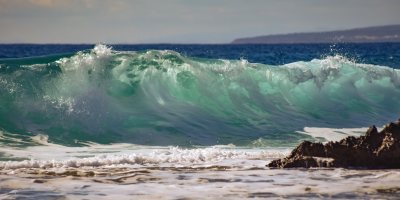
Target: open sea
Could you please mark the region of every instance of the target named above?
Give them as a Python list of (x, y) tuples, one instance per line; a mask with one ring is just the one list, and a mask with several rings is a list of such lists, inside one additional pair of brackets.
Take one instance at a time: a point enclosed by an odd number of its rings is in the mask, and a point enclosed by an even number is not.
[(291, 170), (269, 169), (265, 166), (270, 161), (287, 155), (291, 149), (304, 140), (325, 142), (363, 134), (373, 124), (379, 127), (400, 117), (400, 43), (380, 43), (372, 44), (195, 45), (187, 44), (116, 45), (0, 44), (0, 199), (224, 199), (280, 199), (400, 199), (400, 170), (315, 169), (295, 169)]

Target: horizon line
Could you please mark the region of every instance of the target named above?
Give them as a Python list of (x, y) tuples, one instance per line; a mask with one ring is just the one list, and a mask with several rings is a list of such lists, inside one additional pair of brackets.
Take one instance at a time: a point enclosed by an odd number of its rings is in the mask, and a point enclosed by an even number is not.
[(288, 43), (238, 43), (102, 43), (104, 42), (98, 43), (48, 43), (24, 42), (18, 43), (20, 42), (10, 43), (0, 43), (0, 45), (97, 45), (101, 44), (108, 45), (238, 45), (236, 46), (245, 45), (292, 45), (313, 44), (363, 44), (394, 43), (400, 43), (400, 41), (375, 42), (371, 41), (372, 42), (331, 42), (311, 43), (307, 42), (301, 43), (288, 42)]

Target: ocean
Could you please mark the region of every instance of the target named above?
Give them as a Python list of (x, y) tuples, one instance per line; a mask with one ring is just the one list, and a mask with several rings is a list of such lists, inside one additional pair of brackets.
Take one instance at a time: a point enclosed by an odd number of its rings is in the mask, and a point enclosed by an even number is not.
[(325, 142), (363, 134), (373, 124), (379, 127), (400, 117), (400, 43), (380, 43), (376, 44), (340, 44), (214, 45), (174, 44), (122, 45), (0, 44), (0, 199), (107, 199), (116, 197), (122, 199), (215, 199), (272, 198), (312, 199), (329, 198), (345, 199), (374, 198), (395, 199), (400, 197), (400, 170), (313, 169), (309, 170), (299, 169), (291, 170), (269, 169), (265, 166), (270, 160), (286, 156), (294, 146), (305, 140)]

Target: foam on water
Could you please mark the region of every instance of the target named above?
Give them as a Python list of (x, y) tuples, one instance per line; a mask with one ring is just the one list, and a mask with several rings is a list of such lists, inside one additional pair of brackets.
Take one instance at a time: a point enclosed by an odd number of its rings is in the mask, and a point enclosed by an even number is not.
[(31, 159), (19, 161), (0, 161), (0, 198), (15, 199), (27, 197), (40, 199), (59, 198), (78, 199), (82, 197), (92, 199), (107, 199), (111, 198), (126, 199), (138, 198), (143, 199), (175, 199), (184, 198), (207, 199), (223, 198), (236, 199), (252, 199), (256, 198), (271, 199), (281, 198), (290, 199), (333, 198), (345, 199), (352, 198), (358, 199), (375, 198), (396, 199), (399, 190), (398, 183), (400, 176), (400, 170), (374, 170), (314, 169), (304, 170), (300, 169), (284, 170), (269, 169), (265, 166), (270, 160), (283, 157), (289, 153), (289, 149), (265, 148), (261, 149), (241, 148), (233, 146), (219, 146), (204, 148), (187, 149), (175, 147), (169, 147), (141, 146), (129, 144), (118, 144), (108, 145), (92, 144), (82, 147), (69, 147), (48, 143), (46, 136), (37, 136), (33, 139), (42, 145), (21, 148), (17, 147), (1, 147), (0, 151), (7, 153), (9, 157), (18, 158), (30, 157)]
[[(304, 127), (303, 131), (298, 131), (298, 133), (309, 135), (313, 137), (314, 138), (319, 139), (323, 141), (338, 141), (345, 138), (349, 136), (353, 136), (357, 137), (365, 134), (368, 129), (368, 127), (360, 128), (340, 128), (336, 129), (332, 128), (310, 127)], [(377, 129), (381, 129), (383, 128), (379, 128)]]
[[(318, 199), (322, 198), (327, 199), (375, 199), (379, 198), (388, 199), (394, 199), (398, 198), (400, 170), (348, 170), (344, 169), (304, 170), (295, 169), (291, 170), (270, 170), (265, 167), (266, 160), (236, 160), (239, 162), (217, 162), (199, 165), (204, 159), (198, 159), (198, 150), (192, 151), (178, 150), (167, 150), (173, 154), (177, 151), (179, 155), (183, 152), (186, 165), (180, 163), (171, 165), (132, 164), (121, 164), (120, 160), (115, 164), (116, 159), (109, 160), (107, 165), (100, 165), (97, 161), (85, 166), (76, 166), (84, 160), (63, 164), (63, 167), (45, 166), (25, 162), (27, 168), (23, 168), (21, 161), (19, 167), (0, 169), (0, 198), (10, 199), (27, 197), (40, 199), (59, 198), (78, 199), (82, 197), (92, 199), (108, 199), (112, 198), (125, 199), (139, 198), (144, 199), (179, 199), (183, 198), (206, 199), (226, 198), (233, 199), (252, 199), (256, 198), (269, 199)], [(170, 160), (166, 162), (181, 162), (181, 157), (177, 160)], [(205, 155), (216, 154), (212, 151)], [(166, 156), (162, 151), (159, 156)], [(217, 152), (218, 158), (222, 155)], [(228, 159), (232, 157), (224, 155)]]
[(242, 168), (251, 166), (256, 162), (261, 163), (262, 167), (267, 159), (268, 160), (282, 157), (288, 153), (288, 149), (245, 149), (230, 147), (213, 147), (190, 149), (184, 149), (176, 147), (149, 147), (126, 144), (102, 145), (97, 144), (86, 147), (66, 147), (57, 145), (29, 147), (25, 149), (15, 148), (0, 148), (0, 151), (4, 153), (10, 158), (14, 158), (27, 159), (20, 161), (0, 161), (0, 170), (4, 170), (24, 168), (40, 168), (47, 169), (51, 168), (55, 169), (72, 167), (75, 168), (89, 167), (122, 166), (140, 166), (144, 167), (149, 166), (178, 167), (200, 167), (218, 165), (226, 165), (231, 167)]

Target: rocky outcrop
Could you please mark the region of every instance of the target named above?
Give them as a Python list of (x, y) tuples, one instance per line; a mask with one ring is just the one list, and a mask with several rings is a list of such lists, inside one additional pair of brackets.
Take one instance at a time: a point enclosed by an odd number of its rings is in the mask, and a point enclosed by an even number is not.
[(370, 127), (364, 136), (356, 137), (350, 136), (338, 142), (329, 142), (325, 144), (305, 141), (300, 144), (292, 151), (290, 155), (285, 158), (270, 162), (267, 166), (271, 168), (299, 168), (322, 167), (364, 168), (372, 169), (389, 168), (400, 168), (400, 119), (399, 121), (386, 125), (379, 133), (375, 126)]

